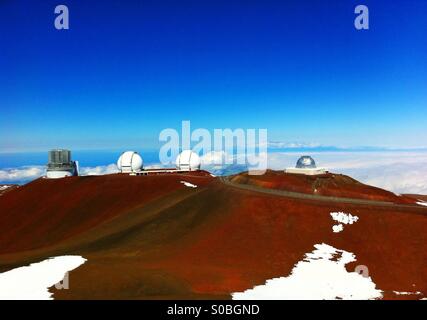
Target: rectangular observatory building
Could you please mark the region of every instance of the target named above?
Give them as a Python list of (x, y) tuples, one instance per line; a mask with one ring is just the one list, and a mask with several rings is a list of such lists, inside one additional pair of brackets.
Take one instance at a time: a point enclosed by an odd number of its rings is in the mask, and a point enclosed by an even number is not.
[(78, 176), (78, 166), (77, 162), (71, 160), (71, 151), (64, 149), (55, 149), (48, 152), (47, 176), (46, 174), (47, 178), (61, 178), (69, 176)]

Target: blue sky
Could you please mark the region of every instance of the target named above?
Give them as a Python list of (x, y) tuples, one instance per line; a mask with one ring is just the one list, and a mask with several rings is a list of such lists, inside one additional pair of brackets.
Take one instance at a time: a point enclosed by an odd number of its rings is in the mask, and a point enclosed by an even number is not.
[[(158, 133), (165, 128), (180, 128), (181, 120), (190, 120), (193, 128), (268, 128), (270, 141), (292, 141), (342, 146), (383, 146), (404, 147), (427, 146), (427, 32), (427, 1), (354, 1), (348, 0), (326, 1), (111, 1), (7, 1), (0, 1), (0, 152), (40, 150), (56, 147), (76, 149), (93, 149), (138, 147), (155, 148), (158, 144)], [(370, 30), (358, 31), (354, 28), (354, 7), (359, 4), (368, 5), (370, 12)], [(70, 11), (70, 30), (59, 31), (54, 28), (54, 9), (57, 4), (66, 4)]]

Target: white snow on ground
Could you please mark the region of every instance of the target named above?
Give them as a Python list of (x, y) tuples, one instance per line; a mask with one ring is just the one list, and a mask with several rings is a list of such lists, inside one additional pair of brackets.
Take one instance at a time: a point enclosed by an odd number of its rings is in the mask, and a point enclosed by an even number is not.
[(350, 262), (356, 261), (355, 256), (353, 253), (337, 249), (329, 245), (323, 243), (314, 245), (315, 250), (310, 253), (306, 254), (304, 259), (296, 264), (288, 277), (275, 278), (267, 281), (265, 285), (261, 285), (245, 291), (233, 293), (231, 297), (235, 300), (290, 300), (353, 299), (373, 299), (382, 298), (382, 291), (376, 288), (375, 284), (370, 277), (365, 277), (356, 272), (347, 272), (345, 265)]
[(357, 216), (353, 216), (350, 214), (349, 214), (342, 212), (331, 212), (330, 214), (332, 217), (332, 219), (338, 222), (345, 224), (353, 224), (353, 223), (358, 221), (359, 218)]
[(332, 228), (334, 233), (337, 233), (343, 231), (343, 227), (344, 228), (342, 224), (337, 224), (339, 225), (333, 225), (333, 227)]
[(189, 187), (193, 188), (197, 188), (197, 185), (195, 185), (185, 181), (179, 181), (182, 183), (186, 186)]
[(5, 190), (11, 186), (8, 185), (2, 185), (4, 186), (0, 186), (0, 191), (1, 191)]
[(344, 228), (343, 224), (352, 224), (360, 219), (356, 216), (342, 212), (331, 212), (330, 214), (333, 220), (341, 223), (337, 224), (332, 227), (334, 233), (342, 232)]
[[(31, 264), (27, 266), (16, 268), (0, 274), (0, 300), (53, 300), (52, 295), (47, 289), (63, 280), (66, 273), (82, 265), (87, 260), (80, 256), (58, 256), (36, 263)], [(73, 283), (69, 283), (70, 289)]]
[(423, 206), (427, 206), (427, 202), (421, 201), (419, 201), (416, 203)]
[(405, 292), (393, 291), (393, 293), (395, 293), (397, 295), (422, 295), (422, 292), (419, 291), (415, 292)]

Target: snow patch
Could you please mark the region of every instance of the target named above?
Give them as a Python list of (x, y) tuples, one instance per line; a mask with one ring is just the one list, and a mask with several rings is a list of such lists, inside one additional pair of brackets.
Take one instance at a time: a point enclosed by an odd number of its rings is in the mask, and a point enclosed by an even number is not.
[(332, 228), (334, 233), (337, 233), (343, 231), (343, 225), (341, 224), (337, 224), (339, 225), (334, 225)]
[(353, 253), (337, 249), (329, 245), (323, 243), (314, 245), (315, 250), (306, 254), (304, 259), (296, 264), (288, 277), (283, 277), (267, 280), (265, 285), (261, 285), (245, 291), (233, 293), (231, 297), (235, 300), (291, 300), (350, 299), (375, 299), (382, 298), (382, 291), (376, 288), (375, 284), (370, 277), (365, 277), (356, 272), (347, 272), (345, 265), (350, 262), (357, 261)]
[(193, 188), (197, 188), (197, 185), (195, 185), (191, 183), (184, 181), (179, 181), (182, 183), (186, 186), (189, 187)]
[(359, 218), (357, 216), (353, 216), (350, 214), (349, 214), (342, 212), (331, 212), (330, 214), (332, 217), (332, 219), (338, 222), (345, 224), (353, 224), (353, 223), (358, 221)]
[(418, 205), (427, 206), (427, 202), (422, 201), (418, 201), (417, 203)]
[(84, 263), (87, 260), (80, 256), (57, 256), (37, 263), (33, 263), (27, 266), (16, 268), (0, 274), (0, 300), (53, 300), (52, 295), (48, 290), (51, 287), (64, 279), (64, 276), (67, 272), (75, 269)]
[(0, 186), (0, 191), (1, 191), (5, 190), (11, 186), (8, 185), (2, 185), (4, 186)]
[(397, 291), (393, 291), (393, 293), (395, 293), (397, 295), (422, 295), (422, 292), (419, 291), (415, 292), (407, 292), (401, 291), (403, 292)]

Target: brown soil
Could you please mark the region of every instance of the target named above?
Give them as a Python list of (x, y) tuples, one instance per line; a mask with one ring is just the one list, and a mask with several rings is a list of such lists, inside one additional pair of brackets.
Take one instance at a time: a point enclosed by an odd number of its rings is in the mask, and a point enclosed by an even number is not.
[(415, 203), (414, 199), (406, 196), (399, 196), (391, 192), (375, 187), (363, 184), (352, 178), (341, 174), (328, 173), (314, 176), (287, 173), (280, 171), (267, 170), (264, 175), (248, 175), (247, 173), (235, 175), (231, 179), (232, 182), (258, 186), (265, 188), (275, 189), (326, 196), (330, 196), (363, 199), (381, 201), (386, 201), (403, 204), (410, 204)]
[(427, 203), (427, 195), (411, 194), (405, 194), (404, 196), (412, 198), (416, 200), (417, 201), (421, 200), (422, 201), (426, 201)]
[(4, 189), (0, 189), (0, 196), (19, 187), (18, 185), (0, 185), (0, 187), (1, 187), (7, 186), (8, 187)]
[[(366, 265), (373, 280), (379, 289), (384, 290), (386, 299), (419, 299), (427, 295), (427, 215), (425, 207), (407, 209), (376, 206), (320, 202), (294, 199), (242, 190), (227, 185), (205, 173), (132, 177), (123, 175), (112, 175), (96, 177), (76, 177), (57, 180), (40, 179), (0, 198), (0, 267), (0, 272), (53, 256), (68, 254), (81, 255), (89, 261), (70, 273), (70, 290), (54, 290), (56, 299), (185, 299), (230, 298), (230, 293), (247, 289), (264, 283), (267, 279), (288, 275), (295, 263), (302, 259), (305, 253), (313, 251), (315, 244), (324, 243), (355, 253), (357, 261), (346, 266), (352, 272), (357, 264)], [(330, 216), (330, 211), (343, 211), (359, 216), (359, 222), (345, 227), (343, 232), (332, 233), (333, 221)], [(356, 181), (354, 186), (348, 185), (349, 190), (341, 190), (347, 197), (363, 187)], [(420, 291), (425, 295), (417, 296), (395, 295), (392, 291)], [(390, 194), (375, 187), (370, 199), (378, 200), (377, 195), (387, 198)], [(269, 172), (264, 181), (268, 182), (270, 178), (277, 184), (279, 179)], [(196, 184), (198, 188), (186, 188), (180, 180)], [(297, 181), (297, 186), (306, 186), (306, 181), (298, 175), (304, 181)], [(248, 175), (242, 174), (237, 180), (244, 181)]]

